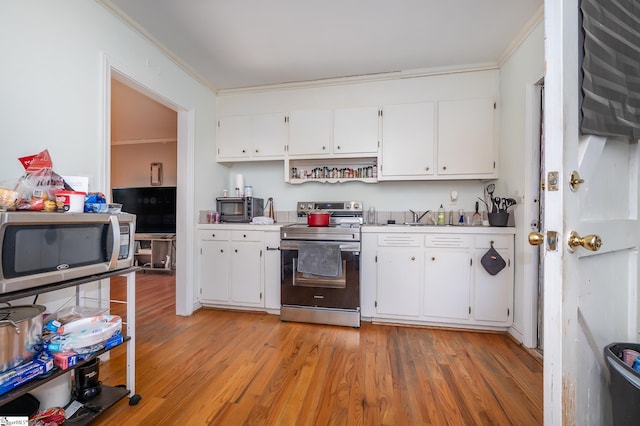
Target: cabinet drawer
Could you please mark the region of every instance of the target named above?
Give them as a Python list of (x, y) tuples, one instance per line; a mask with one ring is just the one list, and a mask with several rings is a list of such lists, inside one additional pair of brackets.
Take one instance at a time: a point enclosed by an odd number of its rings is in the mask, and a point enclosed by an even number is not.
[(473, 247), (473, 236), (466, 235), (444, 234), (429, 234), (425, 236), (425, 247), (457, 247), (468, 248)]
[(225, 241), (229, 239), (229, 231), (223, 230), (198, 230), (198, 240), (205, 240), (212, 241), (210, 240), (221, 241)]
[(262, 241), (262, 231), (253, 231), (235, 230), (231, 232), (231, 240), (236, 241)]
[(378, 236), (378, 246), (402, 246), (407, 247), (411, 246), (422, 247), (422, 235), (402, 234), (383, 234)]
[(499, 235), (479, 235), (475, 237), (475, 248), (490, 248), (493, 243), (493, 248), (503, 248), (503, 249), (511, 247), (513, 240), (513, 236)]

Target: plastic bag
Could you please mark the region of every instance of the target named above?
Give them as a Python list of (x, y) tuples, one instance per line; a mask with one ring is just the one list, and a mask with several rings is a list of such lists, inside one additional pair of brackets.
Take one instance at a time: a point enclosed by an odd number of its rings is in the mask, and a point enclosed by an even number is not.
[(18, 199), (16, 205), (17, 210), (28, 210), (39, 211), (44, 210), (55, 211), (55, 192), (66, 188), (62, 177), (53, 172), (51, 158), (47, 149), (34, 156), (22, 157), (19, 159), (27, 171), (24, 176), (20, 179), (15, 189), (18, 193)]

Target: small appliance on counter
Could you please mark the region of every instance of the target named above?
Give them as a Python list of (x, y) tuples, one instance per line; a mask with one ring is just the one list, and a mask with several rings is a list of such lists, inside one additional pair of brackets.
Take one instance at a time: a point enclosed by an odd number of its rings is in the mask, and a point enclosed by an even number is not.
[(264, 212), (264, 199), (253, 197), (216, 197), (217, 211), (220, 215), (220, 222), (249, 223), (254, 217), (263, 216)]

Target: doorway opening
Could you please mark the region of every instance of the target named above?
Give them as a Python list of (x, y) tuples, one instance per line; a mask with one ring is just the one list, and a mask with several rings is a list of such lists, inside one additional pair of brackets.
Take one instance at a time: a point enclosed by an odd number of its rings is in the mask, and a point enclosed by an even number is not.
[(135, 264), (145, 272), (174, 274), (176, 266), (175, 244), (176, 240), (176, 216), (177, 160), (177, 112), (112, 76), (111, 83), (111, 162), (110, 184), (112, 201), (124, 203), (123, 210), (137, 215)]

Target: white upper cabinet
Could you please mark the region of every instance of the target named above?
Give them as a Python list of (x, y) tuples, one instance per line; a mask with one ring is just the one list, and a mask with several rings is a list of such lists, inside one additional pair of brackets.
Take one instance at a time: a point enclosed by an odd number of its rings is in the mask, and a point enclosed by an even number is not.
[(287, 137), (285, 117), (285, 113), (272, 113), (266, 114), (231, 116), (221, 118), (218, 123), (218, 145), (217, 156), (219, 161), (275, 160), (284, 158)]
[(333, 154), (337, 156), (341, 155), (356, 154), (376, 154), (378, 150), (379, 132), (379, 107), (359, 107), (357, 108), (349, 108), (335, 109), (333, 112)]
[(435, 116), (435, 103), (421, 103), (394, 105), (385, 105), (382, 110), (382, 142), (380, 171), (378, 176), (379, 180), (398, 180), (410, 178), (423, 178), (433, 175), (434, 171)]
[(286, 117), (284, 113), (274, 113), (270, 114), (261, 114), (253, 116), (252, 135), (252, 141), (253, 147), (252, 156), (261, 158), (268, 157), (268, 159), (274, 159), (274, 157), (283, 158), (287, 141), (287, 130), (285, 122)]
[(325, 110), (305, 110), (293, 111), (289, 113), (289, 133), (288, 154), (291, 156), (306, 156), (327, 155), (331, 153), (333, 112), (329, 109)]
[(496, 162), (497, 146), (495, 142), (494, 127), (495, 106), (494, 99), (476, 99), (445, 101), (438, 102), (438, 115), (437, 160), (438, 165), (437, 174), (442, 175), (482, 175), (488, 177), (496, 173)]
[(239, 158), (246, 159), (250, 157), (251, 153), (251, 116), (234, 116), (221, 118), (218, 122), (218, 148), (217, 152), (218, 158)]

